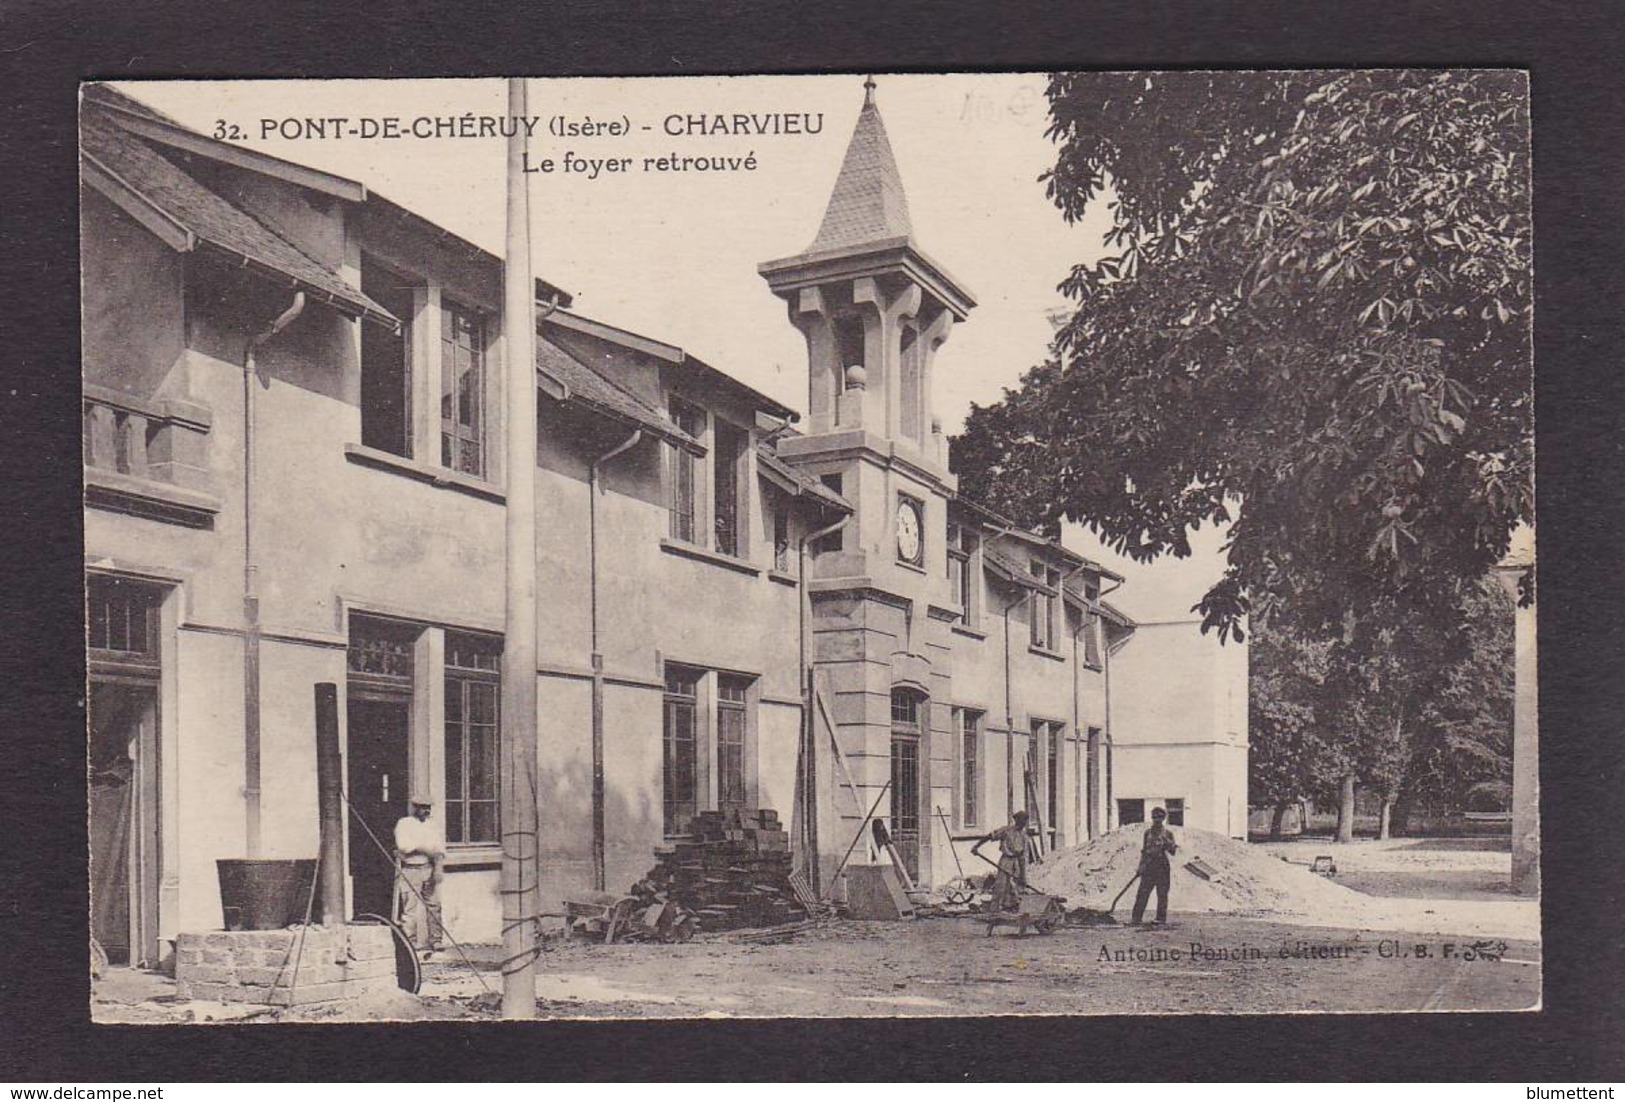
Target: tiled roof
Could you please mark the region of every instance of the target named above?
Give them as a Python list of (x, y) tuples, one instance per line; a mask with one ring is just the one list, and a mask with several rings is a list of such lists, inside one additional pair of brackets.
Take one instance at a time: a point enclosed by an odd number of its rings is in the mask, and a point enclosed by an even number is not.
[(984, 550), (984, 565), (996, 574), (1018, 585), (1053, 595), (1055, 590), (1030, 573), (1029, 568), (989, 548)]
[(807, 253), (816, 253), (911, 237), (911, 226), (906, 195), (878, 108), (868, 96), (860, 114), (817, 235)]
[(83, 96), (86, 101), (101, 104), (142, 116), (148, 119), (174, 126), (182, 125), (176, 120), (121, 92), (107, 83), (98, 83), (83, 84)]
[(208, 188), (136, 136), (94, 112), (86, 112), (81, 125), (81, 149), (86, 157), (198, 240), (284, 276), (341, 310), (391, 322), (397, 321), (386, 309), (343, 281), (341, 277), (252, 216)]
[(762, 467), (783, 482), (787, 482), (797, 487), (799, 492), (817, 498), (823, 503), (844, 512), (852, 513), (853, 507), (844, 497), (834, 492), (820, 480), (796, 469), (777, 456), (770, 446), (765, 444), (758, 447), (758, 460)]
[(567, 401), (578, 402), (613, 418), (642, 428), (661, 438), (697, 454), (705, 454), (704, 446), (672, 423), (658, 410), (628, 390), (613, 382), (544, 337), (538, 336), (536, 343), (536, 359), (538, 370), (564, 384), (568, 391)]

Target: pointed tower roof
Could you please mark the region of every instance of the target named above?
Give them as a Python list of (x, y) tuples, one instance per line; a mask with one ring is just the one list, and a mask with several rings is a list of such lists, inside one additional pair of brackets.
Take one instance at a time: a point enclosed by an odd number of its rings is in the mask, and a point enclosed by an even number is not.
[(974, 296), (915, 244), (904, 186), (875, 99), (875, 82), (871, 76), (864, 83), (865, 97), (819, 229), (812, 243), (798, 255), (760, 264), (758, 270), (775, 292), (782, 295), (831, 280), (891, 272), (906, 273), (962, 319), (975, 304)]
[(912, 236), (906, 194), (874, 95), (875, 83), (872, 77), (865, 81), (865, 99), (816, 238), (805, 252), (813, 253), (887, 242)]

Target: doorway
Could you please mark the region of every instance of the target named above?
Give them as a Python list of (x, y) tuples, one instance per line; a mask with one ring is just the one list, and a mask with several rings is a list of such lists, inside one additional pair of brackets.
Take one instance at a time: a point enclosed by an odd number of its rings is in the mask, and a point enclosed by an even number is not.
[(91, 932), (112, 964), (154, 967), (158, 962), (157, 925), (159, 868), (157, 686), (140, 682), (92, 679), (88, 702), (90, 744), (88, 750), (89, 834)]
[(892, 719), (890, 794), (891, 835), (911, 879), (918, 883), (920, 864), (920, 769), (921, 715), (924, 705), (922, 698), (905, 690), (893, 692)]
[(347, 836), (348, 866), (352, 882), (352, 915), (370, 913), (393, 918), (394, 869), (393, 832), (396, 821), (406, 812), (409, 792), (408, 751), (411, 712), (410, 699), (383, 695), (359, 696), (352, 687), (347, 707), (348, 795)]

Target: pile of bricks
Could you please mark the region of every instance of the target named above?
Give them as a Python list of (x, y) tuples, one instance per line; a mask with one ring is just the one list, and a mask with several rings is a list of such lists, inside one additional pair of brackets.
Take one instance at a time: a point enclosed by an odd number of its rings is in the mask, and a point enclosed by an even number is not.
[(771, 926), (806, 918), (806, 912), (790, 883), (791, 857), (789, 836), (773, 809), (703, 812), (690, 821), (688, 838), (655, 850), (659, 862), (633, 889), (633, 895), (670, 899), (695, 916), (702, 932)]
[(278, 930), (180, 933), (176, 950), (177, 994), (184, 999), (290, 1006), (363, 998), (397, 989), (394, 941), (388, 926), (329, 926), (313, 925), (305, 928), (302, 947), (299, 927)]

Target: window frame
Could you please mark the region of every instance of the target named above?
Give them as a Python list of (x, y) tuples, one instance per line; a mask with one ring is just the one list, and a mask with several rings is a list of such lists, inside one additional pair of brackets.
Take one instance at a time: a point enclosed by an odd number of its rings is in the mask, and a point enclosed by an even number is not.
[[(416, 420), (418, 403), (414, 393), (420, 366), (414, 362), (414, 328), (416, 307), (424, 282), (363, 249), (359, 266), (362, 291), (397, 314), (401, 323), (399, 333), (385, 334), (383, 327), (359, 321), (359, 368), (361, 375), (358, 406), (361, 418), (360, 440), (363, 446), (411, 460), (418, 451)], [(369, 437), (368, 344), (385, 339), (400, 345), (400, 429), (402, 436), (397, 448), (374, 433)], [(401, 281), (387, 291), (368, 290), (369, 277)], [(392, 306), (390, 299), (402, 299)]]
[(1166, 826), (1184, 828), (1186, 813), (1189, 809), (1188, 801), (1183, 797), (1163, 797), (1160, 802), (1166, 813)]
[[(706, 801), (702, 799), (699, 762), (701, 737), (700, 718), (701, 682), (706, 674), (703, 670), (671, 663), (663, 671), (664, 690), (662, 700), (662, 822), (664, 837), (681, 837), (687, 835), (689, 823), (699, 812)], [(677, 798), (676, 785), (680, 783), (678, 746), (685, 743), (690, 787), (686, 801)], [(684, 739), (676, 733), (673, 717), (685, 713), (688, 718), (688, 735)], [(690, 810), (685, 817), (680, 812), (686, 805)]]
[(982, 760), (984, 745), (983, 733), (984, 710), (956, 707), (952, 710), (958, 766), (956, 780), (957, 809), (960, 828), (973, 828), (981, 825), (983, 808), (982, 790), (985, 779)]
[[(501, 843), (502, 789), (501, 720), (502, 698), (501, 671), (502, 642), (498, 639), (474, 633), (448, 630), (444, 634), (445, 645), (442, 678), (444, 686), (445, 826), (448, 847), (477, 848)], [(474, 772), (470, 737), (476, 724), (486, 729), (493, 749), (489, 797), (472, 797)], [(489, 686), (491, 690), (489, 723), (471, 719), (475, 686)], [(473, 837), (474, 804), (490, 806), (490, 837)], [(476, 664), (467, 664), (457, 661), (464, 646)], [(453, 757), (455, 753), (458, 785), (453, 785)]]
[[(161, 665), (160, 642), (162, 608), (166, 595), (166, 588), (156, 584), (111, 574), (87, 574), (86, 579), (86, 648), (90, 660), (156, 669)], [(111, 604), (115, 596), (122, 598), (123, 641), (129, 642), (137, 629), (141, 637), (139, 648), (99, 645), (96, 629), (98, 607), (105, 612), (106, 634), (102, 637), (106, 645), (114, 642)], [(141, 621), (138, 629), (131, 622), (132, 613), (139, 613)]]
[(1085, 666), (1096, 671), (1103, 669), (1102, 644), (1102, 615), (1100, 611), (1100, 585), (1095, 582), (1087, 582), (1084, 587), (1085, 605), (1083, 612), (1084, 620), (1082, 632), (1084, 638), (1083, 659)]
[(974, 537), (966, 525), (959, 523), (950, 523), (947, 530), (946, 569), (952, 597), (960, 609), (960, 621), (967, 627), (974, 625), (974, 589), (972, 569), (972, 557), (974, 550)]
[(711, 481), (711, 524), (712, 550), (737, 558), (744, 558), (748, 552), (749, 481), (747, 465), (751, 443), (749, 430), (712, 414)]
[[(442, 295), (440, 300), (439, 365), (440, 395), (440, 465), (448, 470), (482, 480), (490, 479), (490, 443), (491, 403), (487, 392), (490, 386), (490, 358), (489, 319), (486, 313), (449, 296)], [(456, 375), (456, 321), (459, 317), (466, 320), (475, 340), (469, 354), (477, 369), (472, 387), (461, 387), (462, 378)], [(461, 397), (465, 390), (471, 395), (475, 410), (473, 421), (466, 434), (461, 431), (464, 410)], [(472, 444), (476, 454), (476, 469), (470, 469), (463, 464), (463, 443)], [(446, 404), (449, 397), (452, 402), (451, 418), (447, 419)]]
[[(671, 450), (667, 499), (669, 518), (668, 532), (671, 539), (697, 546), (703, 546), (702, 500), (701, 489), (703, 468), (698, 457), (673, 444)], [(707, 431), (708, 413), (704, 408), (673, 392), (668, 398), (668, 412), (674, 426), (697, 440), (703, 440)]]
[(1048, 588), (1049, 592), (1033, 590), (1029, 604), (1030, 647), (1054, 654), (1058, 647), (1058, 618), (1057, 609), (1061, 579), (1061, 571), (1041, 559), (1032, 559), (1030, 565), (1030, 573), (1033, 578)]
[[(718, 810), (744, 810), (750, 802), (748, 771), (750, 716), (750, 698), (754, 679), (734, 674), (718, 673), (717, 678), (717, 716), (714, 752), (717, 782), (716, 804)], [(724, 721), (725, 717), (737, 717), (737, 742), (724, 736), (731, 724)], [(736, 772), (737, 790), (729, 793), (728, 788)], [(725, 750), (737, 750), (736, 768), (732, 753), (725, 756)]]

